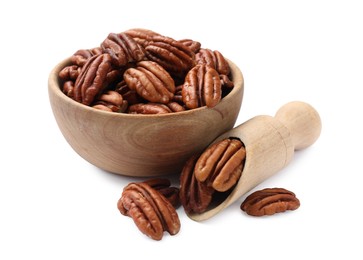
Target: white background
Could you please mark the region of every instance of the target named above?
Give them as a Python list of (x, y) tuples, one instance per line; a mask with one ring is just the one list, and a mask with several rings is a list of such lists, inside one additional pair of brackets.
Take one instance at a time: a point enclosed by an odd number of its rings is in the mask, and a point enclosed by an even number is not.
[[(107, 1), (63, 1), (2, 1), (0, 5), (1, 40), (0, 45), (1, 86), (0, 171), (0, 259), (121, 259), (125, 258), (190, 259), (206, 258), (223, 259), (230, 257), (244, 259), (362, 259), (362, 173), (362, 139), (363, 35), (363, 9), (358, 1), (227, 1)], [(258, 114), (273, 115), (280, 106), (292, 100), (300, 100), (312, 104), (320, 114), (323, 125), (321, 136), (314, 145), (298, 153), (288, 167), (255, 188), (283, 187), (294, 191), (302, 203), (298, 210), (269, 217), (257, 218), (247, 216), (238, 209), (243, 198), (212, 219), (201, 223), (190, 220), (179, 207), (178, 211), (182, 225), (180, 233), (173, 237), (166, 233), (162, 241), (154, 241), (140, 233), (130, 218), (122, 216), (115, 207), (123, 187), (134, 179), (108, 173), (93, 166), (77, 155), (66, 142), (58, 128), (49, 105), (47, 82), (50, 70), (59, 62), (79, 49), (97, 47), (110, 32), (119, 32), (136, 27), (147, 28), (176, 39), (191, 38), (200, 41), (204, 47), (220, 51), (239, 66), (245, 76), (245, 89), (244, 98), (237, 125)]]

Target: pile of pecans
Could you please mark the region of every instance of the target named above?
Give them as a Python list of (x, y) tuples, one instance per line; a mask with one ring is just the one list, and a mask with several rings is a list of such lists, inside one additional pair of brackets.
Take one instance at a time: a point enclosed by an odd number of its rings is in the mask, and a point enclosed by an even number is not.
[(189, 39), (177, 40), (146, 29), (137, 28), (118, 33), (110, 33), (106, 39), (99, 46), (92, 49), (82, 49), (75, 52), (70, 59), (70, 64), (63, 68), (59, 74), (63, 92), (69, 97), (82, 104), (106, 111), (136, 114), (155, 114), (177, 112), (193, 109), (204, 106), (213, 107), (217, 105), (223, 97), (229, 93), (233, 87), (233, 83), (228, 62), (219, 51), (202, 48), (199, 42)]
[[(176, 210), (181, 204), (187, 214), (198, 214), (204, 212), (217, 201), (219, 197), (225, 198), (233, 190), (242, 174), (246, 157), (246, 151), (244, 145), (239, 139), (232, 138), (228, 138), (217, 142), (206, 149), (202, 154), (192, 156), (185, 164), (181, 174), (179, 187), (171, 187), (170, 181), (166, 179), (152, 179), (141, 182), (128, 184), (123, 190), (121, 197), (118, 202), (117, 206), (121, 214), (131, 217), (141, 232), (155, 240), (161, 240), (165, 230), (171, 235), (175, 235), (179, 232), (181, 224)], [(271, 215), (288, 210), (295, 210), (301, 205), (294, 193), (282, 188), (268, 188), (251, 193), (241, 204), (241, 210), (252, 216), (258, 216)]]

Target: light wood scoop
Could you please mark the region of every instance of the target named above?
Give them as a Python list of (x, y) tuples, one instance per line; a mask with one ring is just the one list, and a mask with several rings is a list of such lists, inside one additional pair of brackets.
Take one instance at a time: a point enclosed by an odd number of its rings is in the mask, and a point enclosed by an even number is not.
[(212, 208), (201, 214), (192, 214), (188, 216), (197, 221), (205, 220), (215, 215), (234, 202), (253, 188), (283, 168), (290, 162), (293, 157), (295, 150), (303, 149), (313, 144), (319, 136), (321, 131), (321, 120), (319, 115), (315, 109), (310, 105), (306, 103), (298, 101), (294, 101), (286, 104), (279, 109), (274, 117), (263, 115), (257, 116), (234, 128), (218, 137), (214, 142), (231, 137), (238, 138), (244, 143), (246, 151), (246, 158), (244, 168), (241, 176), (236, 186), (227, 198), (220, 204)]

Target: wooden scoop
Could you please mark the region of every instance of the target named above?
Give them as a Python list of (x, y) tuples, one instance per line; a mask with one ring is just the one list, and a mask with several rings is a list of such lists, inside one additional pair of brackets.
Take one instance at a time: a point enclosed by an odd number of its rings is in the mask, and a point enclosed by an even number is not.
[(316, 110), (308, 104), (303, 102), (295, 101), (286, 104), (279, 109), (274, 117), (263, 115), (257, 116), (234, 128), (218, 137), (214, 142), (231, 137), (238, 138), (244, 143), (246, 151), (246, 158), (244, 168), (241, 176), (236, 186), (227, 198), (220, 204), (200, 214), (190, 214), (189, 217), (197, 221), (205, 220), (215, 215), (238, 199), (253, 188), (286, 166), (291, 161), (295, 150), (303, 149), (313, 144), (319, 136), (321, 131), (321, 120)]

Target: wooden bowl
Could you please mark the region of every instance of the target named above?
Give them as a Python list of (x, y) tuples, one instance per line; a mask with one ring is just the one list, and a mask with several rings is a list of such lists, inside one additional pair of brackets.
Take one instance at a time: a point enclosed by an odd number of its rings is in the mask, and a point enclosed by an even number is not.
[(159, 176), (169, 174), (180, 173), (185, 162), (190, 156), (203, 150), (219, 135), (233, 128), (240, 110), (243, 97), (244, 83), (242, 73), (233, 62), (229, 61), (235, 88), (213, 108), (204, 107), (177, 113), (154, 115), (146, 115), (115, 113), (98, 110), (75, 101), (65, 95), (61, 90), (58, 75), (59, 71), (71, 62), (69, 58), (58, 64), (50, 73), (48, 83), (48, 89), (51, 107), (58, 125), (64, 137), (74, 150), (83, 158), (92, 164), (104, 170), (121, 175), (144, 177), (149, 176)]

